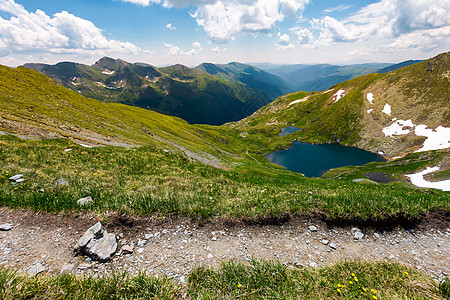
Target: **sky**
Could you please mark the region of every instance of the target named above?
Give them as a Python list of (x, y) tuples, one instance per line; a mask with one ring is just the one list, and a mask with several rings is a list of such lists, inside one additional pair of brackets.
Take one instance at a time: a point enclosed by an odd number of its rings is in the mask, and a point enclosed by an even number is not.
[(194, 66), (204, 62), (225, 63), (236, 61), (245, 63), (266, 62), (280, 64), (312, 64), (317, 63), (350, 64), (377, 62), (395, 63), (411, 59), (426, 59), (450, 50), (450, 0), (227, 0), (0, 0), (0, 64), (14, 67), (29, 62), (53, 64), (64, 60), (92, 64), (103, 56), (123, 59), (130, 62), (143, 62), (158, 66), (180, 63), (189, 66)]

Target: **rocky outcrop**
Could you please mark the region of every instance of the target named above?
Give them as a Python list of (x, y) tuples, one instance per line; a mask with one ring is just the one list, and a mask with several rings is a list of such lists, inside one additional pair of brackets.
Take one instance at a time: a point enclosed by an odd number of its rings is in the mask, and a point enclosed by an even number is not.
[(110, 233), (103, 229), (101, 224), (102, 223), (98, 222), (88, 229), (80, 239), (74, 249), (75, 253), (89, 256), (91, 259), (96, 260), (101, 262), (105, 262), (111, 259), (112, 255), (116, 252), (117, 248), (116, 238), (114, 234)]

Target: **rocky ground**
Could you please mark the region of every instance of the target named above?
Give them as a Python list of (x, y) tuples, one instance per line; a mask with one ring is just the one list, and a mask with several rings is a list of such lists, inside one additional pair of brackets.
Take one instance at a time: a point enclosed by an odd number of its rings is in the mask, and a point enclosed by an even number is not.
[[(102, 275), (115, 270), (136, 273), (140, 270), (156, 274), (164, 274), (184, 282), (190, 270), (201, 265), (216, 266), (222, 261), (233, 259), (248, 260), (252, 258), (275, 259), (293, 267), (310, 266), (315, 267), (332, 263), (342, 259), (359, 260), (392, 260), (420, 270), (430, 275), (437, 280), (450, 275), (450, 227), (447, 214), (440, 214), (423, 219), (422, 223), (393, 227), (370, 227), (340, 226), (324, 223), (318, 218), (292, 217), (278, 224), (234, 222), (219, 220), (204, 223), (182, 218), (174, 219), (154, 216), (133, 218), (115, 215), (101, 219), (93, 215), (60, 215), (44, 214), (0, 208), (0, 232), (0, 267), (7, 267), (31, 274), (43, 272), (60, 273), (61, 271)], [(116, 234), (118, 249), (110, 262), (100, 263), (83, 256), (74, 256), (73, 250), (78, 241), (87, 229), (93, 225), (99, 220), (107, 231)], [(133, 252), (124, 251), (127, 247)]]

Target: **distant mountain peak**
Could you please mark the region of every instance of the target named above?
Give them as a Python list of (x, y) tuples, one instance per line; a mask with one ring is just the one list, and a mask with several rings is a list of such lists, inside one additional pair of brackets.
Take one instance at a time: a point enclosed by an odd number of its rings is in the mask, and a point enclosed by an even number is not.
[(115, 69), (129, 65), (129, 63), (123, 60), (119, 59), (115, 59), (108, 57), (103, 57), (94, 64), (94, 66), (97, 66), (103, 69), (107, 69), (112, 70), (110, 69)]

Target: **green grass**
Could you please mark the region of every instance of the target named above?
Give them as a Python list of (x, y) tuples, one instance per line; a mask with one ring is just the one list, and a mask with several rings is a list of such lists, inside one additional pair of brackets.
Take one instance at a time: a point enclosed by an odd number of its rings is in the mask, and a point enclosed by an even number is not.
[[(153, 213), (182, 215), (197, 218), (253, 219), (278, 216), (288, 213), (303, 215), (322, 214), (328, 219), (365, 220), (380, 221), (401, 214), (413, 219), (423, 213), (439, 210), (449, 211), (448, 193), (435, 190), (412, 189), (401, 184), (383, 185), (367, 185), (345, 180), (329, 180), (318, 178), (308, 178), (265, 163), (262, 155), (251, 154), (261, 165), (252, 160), (244, 160), (232, 170), (218, 169), (187, 158), (179, 153), (168, 153), (155, 146), (145, 146), (137, 148), (109, 147), (85, 148), (64, 139), (46, 140), (24, 140), (11, 136), (0, 136), (0, 205), (4, 206), (51, 212), (92, 211), (101, 214), (107, 211), (113, 211), (140, 215)], [(92, 196), (94, 203), (81, 208), (76, 202), (80, 197)], [(23, 173), (25, 180), (22, 184), (13, 184), (8, 181), (9, 176)], [(56, 186), (55, 181), (63, 177), (70, 183), (66, 186)], [(63, 151), (69, 148), (73, 149), (69, 152)]]
[(76, 300), (93, 299), (97, 300), (104, 299), (178, 299), (179, 288), (170, 280), (165, 277), (156, 277), (147, 275), (143, 273), (135, 276), (130, 276), (125, 273), (106, 276), (97, 278), (89, 276), (80, 277), (75, 275), (67, 274), (57, 276), (48, 274), (34, 277), (23, 275), (11, 270), (0, 270), (0, 298), (4, 300), (29, 299), (65, 299)]
[(99, 277), (85, 276), (76, 276), (71, 274), (53, 275), (46, 273), (32, 277), (7, 269), (0, 270), (0, 298), (5, 300), (20, 299), (161, 299), (373, 299), (449, 299), (448, 280), (438, 283), (422, 273), (395, 263), (383, 261), (377, 262), (352, 262), (346, 261), (319, 268), (291, 268), (276, 261), (253, 260), (247, 263), (233, 261), (223, 262), (219, 268), (198, 267), (191, 271), (186, 285), (181, 285), (166, 277), (155, 277), (151, 274), (141, 273), (134, 276), (123, 273)]
[(202, 267), (192, 271), (189, 277), (189, 293), (193, 299), (373, 299), (446, 299), (438, 289), (438, 285), (429, 278), (413, 270), (400, 265), (384, 261), (372, 263), (364, 262), (343, 262), (317, 269), (307, 268), (290, 268), (275, 261), (264, 261), (254, 260), (249, 263), (242, 263), (233, 261), (224, 263), (217, 269)]

